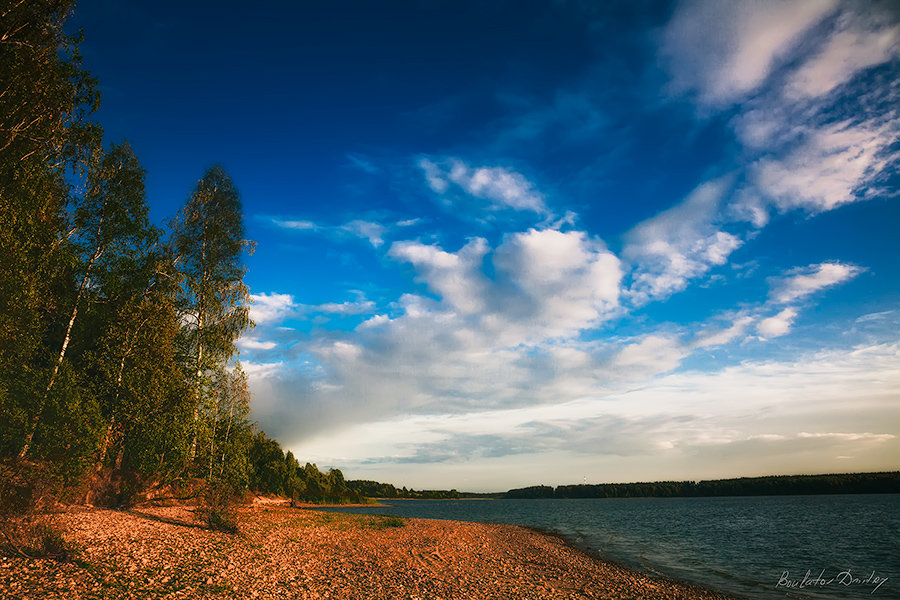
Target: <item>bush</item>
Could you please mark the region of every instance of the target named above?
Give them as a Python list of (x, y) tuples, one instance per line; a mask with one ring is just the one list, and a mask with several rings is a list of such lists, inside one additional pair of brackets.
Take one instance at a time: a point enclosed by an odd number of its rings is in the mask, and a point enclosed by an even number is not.
[(142, 487), (139, 477), (134, 473), (110, 468), (106, 468), (93, 475), (90, 479), (88, 492), (86, 496), (87, 503), (103, 507), (117, 509), (128, 509), (134, 506), (138, 498), (138, 493)]
[(47, 469), (37, 463), (19, 463), (4, 460), (0, 465), (0, 553), (7, 555), (18, 555), (36, 558), (45, 557), (68, 561), (74, 553), (72, 546), (65, 541), (47, 508), (55, 503), (55, 485)]
[(238, 533), (239, 529), (237, 521), (237, 504), (242, 496), (232, 486), (226, 483), (211, 483), (207, 488), (198, 511), (199, 516), (209, 529), (233, 534)]

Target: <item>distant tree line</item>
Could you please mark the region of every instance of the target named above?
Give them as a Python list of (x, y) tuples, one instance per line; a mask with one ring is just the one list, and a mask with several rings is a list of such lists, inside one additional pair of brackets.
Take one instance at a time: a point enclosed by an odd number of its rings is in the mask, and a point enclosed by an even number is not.
[(881, 493), (900, 493), (900, 472), (865, 473), (814, 475), (773, 476), (700, 481), (668, 481), (641, 483), (561, 485), (555, 488), (541, 485), (509, 490), (503, 497), (510, 499), (568, 498), (611, 498), (744, 496), (781, 495), (842, 494)]
[(249, 488), (260, 493), (289, 497), (293, 503), (322, 503), (337, 504), (366, 502), (365, 498), (350, 486), (339, 469), (330, 469), (326, 472), (321, 472), (315, 464), (306, 463), (303, 467), (290, 451), (284, 453), (276, 440), (267, 437), (264, 432), (259, 431), (253, 436), (249, 451), (250, 471)]
[(455, 489), (449, 490), (416, 490), (403, 487), (398, 489), (393, 484), (382, 483), (366, 480), (352, 480), (347, 482), (348, 486), (353, 490), (363, 496), (371, 498), (398, 498), (421, 499), (458, 499), (462, 497), (469, 497), (472, 495), (466, 494), (462, 494)]

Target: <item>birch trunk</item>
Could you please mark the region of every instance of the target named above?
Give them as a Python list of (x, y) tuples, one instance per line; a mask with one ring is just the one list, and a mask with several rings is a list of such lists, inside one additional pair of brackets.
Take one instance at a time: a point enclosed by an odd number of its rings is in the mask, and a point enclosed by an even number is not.
[(57, 377), (71, 339), (71, 333), (78, 314), (78, 308), (93, 265), (103, 252), (102, 246), (98, 246), (89, 263), (86, 271), (81, 281), (62, 345), (49, 380), (36, 410), (30, 422), (23, 446), (18, 456), (19, 461), (24, 459), (29, 451), (35, 433), (41, 419), (44, 407)]

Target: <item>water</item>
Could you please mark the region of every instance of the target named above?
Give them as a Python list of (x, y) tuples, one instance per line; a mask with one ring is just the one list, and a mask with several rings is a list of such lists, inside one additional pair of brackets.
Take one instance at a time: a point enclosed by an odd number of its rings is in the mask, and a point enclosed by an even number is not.
[(467, 500), (455, 501), (389, 500), (396, 506), (330, 509), (350, 512), (523, 525), (554, 532), (597, 554), (651, 574), (664, 575), (745, 598), (777, 599), (794, 598), (833, 600), (848, 598), (900, 599), (900, 494), (872, 495), (773, 496), (759, 497), (532, 500)]

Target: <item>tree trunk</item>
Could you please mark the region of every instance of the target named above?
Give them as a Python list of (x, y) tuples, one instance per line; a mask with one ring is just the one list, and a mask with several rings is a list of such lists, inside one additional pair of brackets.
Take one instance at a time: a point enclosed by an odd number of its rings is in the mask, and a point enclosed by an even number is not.
[(64, 359), (66, 351), (71, 339), (71, 333), (78, 314), (78, 307), (94, 262), (103, 254), (103, 246), (98, 246), (88, 265), (87, 269), (80, 283), (71, 316), (68, 323), (65, 336), (51, 375), (37, 408), (30, 422), (23, 446), (18, 456), (19, 461), (24, 459), (30, 448), (33, 438), (42, 416), (43, 410)]
[(229, 416), (221, 458), (220, 473), (220, 478), (223, 476), (225, 463), (226, 451), (232, 423), (234, 408), (235, 394), (232, 393), (230, 399)]

